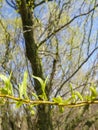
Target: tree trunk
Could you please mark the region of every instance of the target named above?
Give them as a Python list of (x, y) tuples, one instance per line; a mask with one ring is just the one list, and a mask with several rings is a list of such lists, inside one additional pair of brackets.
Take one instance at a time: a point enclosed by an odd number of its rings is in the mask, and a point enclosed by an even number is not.
[[(33, 29), (33, 19), (32, 10), (31, 12), (30, 7), (27, 7), (26, 0), (21, 0), (21, 5), (19, 5), (19, 11), (21, 16), (23, 29), (23, 33), (25, 41), (26, 51), (26, 55), (31, 64), (32, 69), (33, 73), (33, 75), (40, 77), (43, 79), (44, 79), (43, 74), (41, 63), (40, 59), (37, 52), (38, 51), (37, 46), (34, 40)], [(38, 115), (37, 128), (35, 129), (42, 130), (52, 130), (52, 122), (50, 112), (50, 107), (45, 105), (39, 105), (38, 108)], [(37, 95), (43, 94), (42, 93), (42, 92), (40, 84), (35, 78), (34, 80), (35, 88)]]

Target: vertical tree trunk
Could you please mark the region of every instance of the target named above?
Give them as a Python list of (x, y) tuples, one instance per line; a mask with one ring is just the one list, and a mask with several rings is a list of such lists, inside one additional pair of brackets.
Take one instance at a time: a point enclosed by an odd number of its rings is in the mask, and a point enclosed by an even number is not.
[[(37, 46), (34, 40), (33, 31), (33, 17), (32, 12), (28, 6), (27, 8), (26, 1), (27, 0), (21, 0), (21, 5), (19, 5), (19, 11), (21, 16), (23, 29), (23, 33), (25, 41), (26, 50), (26, 54), (29, 61), (30, 61), (33, 73), (33, 75), (40, 77), (43, 79), (44, 78), (43, 75), (42, 68), (41, 64), (40, 59), (37, 52)], [(50, 112), (49, 106), (41, 105), (39, 105), (38, 108), (38, 116), (37, 129), (40, 130), (52, 130), (52, 122)], [(37, 95), (42, 94), (42, 93), (41, 87), (39, 83), (35, 78), (34, 80), (35, 88)]]

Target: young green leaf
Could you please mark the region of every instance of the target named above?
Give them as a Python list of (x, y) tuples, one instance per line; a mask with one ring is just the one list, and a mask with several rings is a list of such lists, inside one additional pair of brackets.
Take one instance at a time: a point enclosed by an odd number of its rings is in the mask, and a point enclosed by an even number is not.
[(46, 94), (47, 93), (43, 93), (40, 95), (38, 96), (43, 100), (48, 100)]
[(5, 104), (6, 103), (6, 99), (2, 98), (0, 98), (0, 106)]
[(3, 89), (2, 88), (3, 91), (2, 92), (6, 91), (6, 94), (12, 95), (13, 93), (12, 85), (10, 81), (11, 77), (12, 72), (9, 77), (7, 77), (4, 75), (0, 74), (0, 78), (3, 80), (5, 85)]
[(62, 98), (59, 96), (57, 97), (52, 99), (55, 103), (62, 104), (63, 102)]
[(27, 81), (28, 75), (27, 70), (24, 74), (23, 83), (22, 81), (23, 93), (25, 98), (28, 98), (27, 91)]
[(96, 88), (95, 88), (91, 86), (90, 88), (91, 94), (91, 98), (94, 99), (97, 97), (97, 93)]
[(33, 110), (30, 111), (31, 113), (33, 117), (35, 115), (35, 111)]
[(23, 96), (27, 99), (28, 99), (27, 90), (27, 79), (28, 75), (27, 70), (24, 74), (23, 80), (21, 86), (19, 83), (19, 90), (20, 98), (23, 98)]
[(36, 99), (38, 100), (38, 95), (37, 97), (36, 93), (32, 92), (32, 94), (35, 98)]
[(47, 77), (45, 81), (43, 80), (39, 77), (32, 75), (32, 77), (36, 79), (40, 82), (42, 91), (43, 93), (40, 95), (39, 96), (41, 99), (46, 100), (47, 100), (47, 97), (45, 91), (46, 83), (48, 78)]
[(59, 106), (59, 110), (62, 114), (64, 111), (64, 107), (63, 106)]
[(76, 96), (74, 91), (71, 97), (71, 102), (73, 103), (77, 102), (76, 101), (77, 96)]
[(44, 90), (44, 81), (39, 77), (32, 75), (33, 78), (37, 79), (40, 83), (43, 90)]
[(76, 102), (76, 95), (74, 91), (73, 90), (72, 84), (70, 82), (69, 86), (71, 91), (71, 102), (74, 103)]
[(76, 94), (78, 98), (82, 101), (83, 101), (83, 98), (81, 94), (77, 91), (75, 91), (75, 96)]
[(1, 88), (0, 91), (1, 94), (3, 94), (7, 95), (8, 93), (8, 92), (5, 88)]
[(16, 101), (16, 108), (20, 108), (23, 104), (23, 102), (22, 101), (18, 101), (17, 103)]
[(92, 100), (91, 96), (88, 95), (84, 97), (87, 101), (91, 101)]
[(67, 100), (63, 100), (63, 104), (70, 104), (72, 99), (72, 97), (68, 98)]

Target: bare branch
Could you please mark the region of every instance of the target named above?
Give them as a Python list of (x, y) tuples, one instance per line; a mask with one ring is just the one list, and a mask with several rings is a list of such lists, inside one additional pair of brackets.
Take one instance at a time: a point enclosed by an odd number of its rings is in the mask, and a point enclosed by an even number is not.
[[(44, 0), (39, 3), (34, 5), (34, 7), (40, 6), (41, 5), (45, 3), (45, 0)], [(54, 1), (52, 0), (48, 0), (48, 2)]]
[(89, 59), (98, 48), (97, 46), (88, 56), (80, 65), (74, 72), (75, 73), (71, 73), (73, 74), (71, 75), (62, 83), (60, 87), (57, 91), (55, 95), (56, 97), (58, 93), (61, 89), (62, 89), (65, 83), (66, 83), (78, 72), (81, 68)]
[(11, 7), (15, 9), (17, 9), (16, 3), (12, 0), (10, 0), (10, 3), (9, 0), (6, 0), (6, 3)]
[(40, 47), (46, 40), (47, 42), (47, 38), (48, 39), (53, 35), (57, 33), (63, 29), (71, 23), (76, 19), (79, 17), (81, 17), (89, 14), (95, 10), (98, 6), (98, 4), (96, 4), (92, 9), (85, 13), (77, 15), (78, 16), (75, 16), (68, 22), (56, 30), (53, 31), (55, 32), (53, 32), (49, 35), (42, 41), (40, 42), (38, 47)]

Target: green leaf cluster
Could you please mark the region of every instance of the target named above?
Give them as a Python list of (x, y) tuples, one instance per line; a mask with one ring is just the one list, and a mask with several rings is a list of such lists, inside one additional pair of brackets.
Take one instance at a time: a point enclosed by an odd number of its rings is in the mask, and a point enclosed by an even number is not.
[(96, 99), (97, 99), (98, 95), (98, 93), (96, 89), (96, 86), (92, 84), (92, 86), (90, 86), (90, 94), (85, 96), (85, 99), (88, 101), (92, 101)]
[(64, 106), (64, 101), (61, 96), (56, 97), (58, 98), (53, 98), (53, 101), (59, 105), (59, 110), (61, 113), (64, 112), (64, 108), (63, 104)]
[(12, 85), (10, 81), (11, 77), (12, 74), (11, 73), (9, 77), (4, 76), (6, 75), (0, 74), (1, 81), (2, 79), (4, 83), (4, 86), (0, 87), (0, 93), (3, 94), (9, 95), (13, 95), (13, 90)]
[[(54, 104), (54, 105), (58, 105), (60, 113), (61, 112), (65, 111), (64, 110), (64, 105), (68, 105), (77, 104), (77, 101), (85, 102), (86, 100), (86, 102), (91, 101), (91, 102), (97, 99), (98, 95), (98, 93), (96, 89), (96, 87), (92, 82), (92, 84), (89, 88), (88, 92), (90, 93), (85, 95), (82, 94), (78, 91), (74, 91), (72, 84), (69, 84), (70, 92), (71, 92), (71, 96), (69, 98), (65, 99), (64, 100), (61, 96), (55, 97), (53, 97), (52, 100)], [(24, 74), (22, 83), (20, 84), (19, 85), (19, 98), (14, 98), (17, 99), (15, 103), (16, 103), (16, 107), (18, 107), (18, 108), (24, 104), (24, 102), (27, 104), (29, 104), (28, 106), (32, 114), (36, 113), (34, 111), (34, 107), (40, 103), (36, 103), (34, 104), (30, 104), (30, 101), (29, 97), (27, 93), (27, 87), (28, 75), (27, 70)], [(1, 84), (2, 82), (0, 89), (1, 98), (0, 99), (0, 103), (3, 104), (6, 102), (5, 98), (13, 97), (11, 99), (15, 100), (14, 99), (13, 88), (11, 82), (11, 80), (12, 72), (9, 77), (6, 76), (2, 74), (0, 74)], [(32, 75), (33, 78), (37, 80), (38, 80), (38, 83), (39, 81), (41, 87), (42, 93), (41, 95), (37, 95), (36, 93), (32, 92), (32, 96), (34, 97), (35, 101), (39, 101), (39, 97), (43, 100), (47, 102), (48, 100), (46, 93), (46, 85), (48, 77), (47, 79), (46, 77), (46, 80), (44, 80), (39, 77)], [(2, 96), (3, 94), (3, 98)]]
[(69, 85), (71, 92), (71, 96), (70, 101), (71, 99), (72, 103), (75, 103), (78, 99), (82, 101), (83, 101), (83, 96), (79, 93), (81, 92), (75, 91), (73, 91), (73, 89), (72, 84)]
[(24, 74), (23, 80), (21, 84), (19, 84), (19, 93), (21, 100), (24, 96), (25, 99), (28, 99), (27, 90), (27, 81), (28, 75), (27, 70)]
[[(48, 78), (47, 77), (45, 81), (43, 80), (39, 77), (32, 75), (32, 77), (36, 79), (40, 82), (42, 93), (43, 94), (39, 95), (40, 98), (44, 100), (48, 100), (47, 97), (45, 90), (46, 86), (46, 83)], [(33, 94), (34, 96), (34, 93)], [(36, 95), (36, 97), (37, 97), (37, 96)]]

